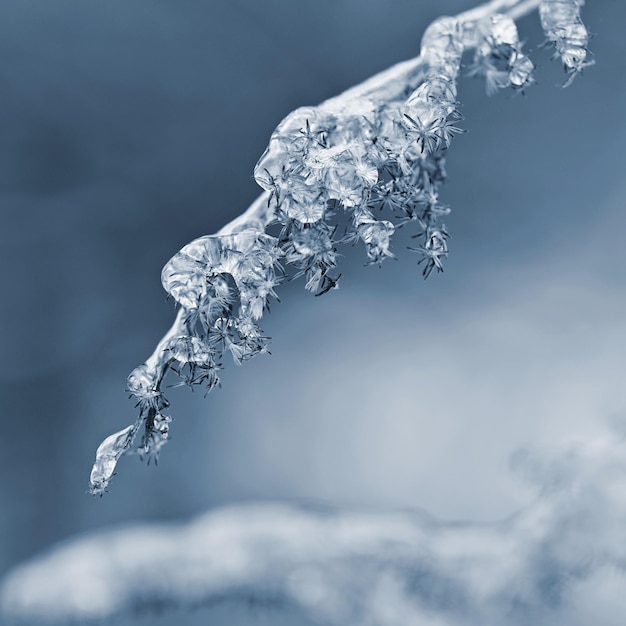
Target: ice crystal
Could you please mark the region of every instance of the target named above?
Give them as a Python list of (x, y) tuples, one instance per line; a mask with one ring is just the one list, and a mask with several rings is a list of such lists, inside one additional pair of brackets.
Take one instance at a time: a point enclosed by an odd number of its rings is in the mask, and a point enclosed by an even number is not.
[[(228, 274), (232, 277), (239, 292), (241, 315), (251, 315), (256, 319), (261, 317), (265, 301), (260, 295), (260, 288), (264, 287), (263, 293), (267, 294), (278, 283), (274, 269), (280, 255), (276, 248), (277, 242), (275, 238), (251, 229), (229, 235), (218, 235), (201, 237), (187, 245), (167, 263), (162, 272), (162, 280), (164, 288), (180, 304), (188, 309), (199, 309), (214, 306), (216, 298), (225, 304), (235, 295), (227, 283), (220, 280), (220, 276)], [(268, 292), (267, 284), (272, 285)]]
[(137, 400), (137, 404), (142, 411), (153, 410), (159, 410), (166, 407), (167, 403), (159, 387), (158, 372), (144, 364), (136, 368), (132, 371), (127, 380), (127, 390), (131, 396)]
[(487, 94), (492, 95), (500, 89), (511, 87), (516, 90), (522, 90), (534, 82), (533, 74), (534, 64), (523, 52), (515, 23), (510, 17), (503, 15), (493, 15), (479, 24), (479, 32), (480, 42), (476, 49), (471, 73), (485, 78)]
[(428, 227), (420, 235), (425, 240), (424, 244), (410, 249), (419, 253), (421, 258), (418, 264), (424, 263), (423, 274), (424, 278), (427, 278), (435, 268), (439, 271), (443, 271), (442, 259), (446, 257), (448, 252), (447, 240), (449, 236), (445, 228), (440, 229)]
[(169, 425), (171, 421), (171, 417), (160, 413), (153, 413), (146, 419), (144, 434), (138, 452), (142, 458), (147, 458), (149, 464), (151, 460), (158, 463), (158, 454), (162, 446), (166, 443), (169, 438)]
[(556, 58), (560, 58), (568, 77), (564, 86), (568, 86), (581, 71), (594, 63), (587, 48), (589, 39), (588, 32), (581, 18), (580, 10), (585, 0), (543, 0), (539, 7), (539, 12), (543, 29), (549, 42), (554, 46)]
[(393, 256), (389, 249), (390, 245), (390, 241), (395, 229), (393, 224), (386, 220), (376, 220), (368, 210), (360, 210), (354, 214), (353, 225), (356, 236), (364, 242), (370, 263), (379, 264), (387, 257)]

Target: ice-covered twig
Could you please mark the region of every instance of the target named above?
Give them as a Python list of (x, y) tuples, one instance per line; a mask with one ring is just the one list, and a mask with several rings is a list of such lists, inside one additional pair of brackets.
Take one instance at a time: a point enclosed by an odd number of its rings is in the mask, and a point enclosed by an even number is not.
[[(204, 386), (208, 392), (218, 384), (222, 358), (227, 352), (238, 365), (267, 349), (268, 340), (258, 323), (289, 266), (292, 277), (304, 276), (306, 288), (318, 296), (338, 286), (337, 245), (348, 242), (363, 242), (369, 264), (379, 264), (392, 255), (391, 240), (397, 227), (414, 225), (417, 244), (409, 249), (417, 253), (424, 277), (441, 270), (448, 253), (448, 233), (442, 220), (450, 211), (440, 200), (439, 191), (445, 179), (445, 155), (455, 135), (462, 132), (456, 87), (463, 53), (470, 49), (476, 50), (472, 73), (485, 77), (489, 92), (508, 87), (521, 91), (533, 82), (533, 64), (523, 51), (514, 21), (540, 7), (543, 26), (573, 78), (587, 63), (580, 56), (586, 49), (586, 32), (580, 30), (579, 0), (494, 0), (454, 17), (439, 18), (428, 27), (422, 39), (420, 56), (390, 68), (318, 106), (298, 108), (280, 123), (255, 168), (255, 179), (264, 191), (247, 211), (213, 235), (202, 237), (188, 244), (167, 263), (162, 272), (163, 286), (180, 307), (174, 324), (145, 363), (134, 370), (128, 378), (128, 390), (140, 409), (137, 421), (106, 439), (98, 449), (90, 480), (90, 492), (100, 495), (107, 489), (118, 459), (128, 452), (154, 458), (169, 437), (170, 417), (164, 412), (168, 405), (161, 386), (169, 370), (178, 375), (182, 384)], [(338, 234), (338, 211), (348, 215), (347, 232)]]

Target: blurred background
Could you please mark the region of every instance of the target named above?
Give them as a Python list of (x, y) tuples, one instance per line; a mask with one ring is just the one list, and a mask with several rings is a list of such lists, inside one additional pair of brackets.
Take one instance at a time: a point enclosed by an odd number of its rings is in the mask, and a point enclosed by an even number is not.
[[(240, 368), (228, 363), (221, 388), (205, 398), (186, 389), (170, 392), (173, 437), (156, 468), (123, 458), (109, 495), (99, 500), (86, 495), (89, 471), (100, 440), (134, 420), (135, 410), (124, 394), (126, 375), (148, 356), (175, 316), (160, 284), (160, 268), (185, 242), (215, 231), (246, 208), (259, 192), (251, 173), (276, 124), (296, 106), (319, 103), (396, 62), (417, 55), (422, 32), (434, 18), (474, 6), (470, 0), (228, 0), (106, 0), (23, 0), (0, 3), (0, 253), (4, 284), (1, 308), (0, 573), (61, 539), (102, 527), (151, 520), (181, 520), (221, 504), (244, 501), (281, 501), (372, 510), (422, 508), (443, 519), (497, 520), (524, 505), (528, 496), (509, 471), (509, 456), (521, 446), (587, 438), (626, 409), (625, 205), (626, 5), (618, 0), (592, 0), (583, 10), (597, 64), (563, 91), (560, 64), (550, 62), (536, 14), (520, 21), (520, 33), (538, 66), (538, 84), (524, 96), (487, 98), (481, 81), (465, 78), (458, 91), (468, 133), (456, 139), (447, 159), (448, 180), (441, 197), (454, 209), (446, 224), (452, 236), (446, 272), (423, 282), (406, 233), (396, 237), (397, 260), (366, 269), (364, 249), (345, 248), (340, 289), (313, 299), (298, 281), (284, 286), (263, 327), (272, 338), (272, 356), (261, 356)], [(296, 617), (225, 609), (172, 619), (178, 624), (296, 624)]]

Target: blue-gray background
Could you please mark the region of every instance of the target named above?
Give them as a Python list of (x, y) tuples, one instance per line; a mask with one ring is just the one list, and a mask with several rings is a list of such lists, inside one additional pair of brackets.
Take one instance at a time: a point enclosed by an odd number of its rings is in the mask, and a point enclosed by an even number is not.
[(304, 501), (359, 508), (423, 507), (444, 519), (498, 520), (524, 504), (526, 495), (508, 472), (508, 457), (518, 446), (593, 435), (605, 418), (626, 410), (623, 381), (626, 370), (625, 217), (626, 4), (618, 0), (590, 0), (584, 10), (597, 63), (565, 91), (554, 86), (563, 76), (544, 49), (536, 15), (523, 20), (519, 27), (539, 66), (539, 84), (524, 97), (486, 97), (479, 81), (463, 80), (460, 90), (467, 133), (456, 140), (448, 158), (449, 181), (442, 196), (454, 209), (447, 223), (453, 236), (447, 272), (423, 282), (401, 235), (395, 247), (400, 261), (363, 269), (364, 250), (346, 248), (341, 289), (318, 299), (306, 294), (301, 283), (286, 285), (264, 326), (273, 339), (272, 355), (225, 371), (222, 388), (205, 399), (184, 390), (172, 393), (173, 437), (156, 468), (123, 459), (111, 493), (101, 500), (84, 495), (95, 448), (105, 436), (133, 421), (134, 411), (124, 392), (126, 374), (147, 357), (175, 314), (159, 283), (160, 268), (185, 242), (217, 230), (247, 207), (259, 192), (250, 174), (275, 125), (296, 106), (318, 103), (395, 62), (416, 55), (423, 29), (435, 17), (471, 7), (469, 0), (133, 0), (1, 0), (0, 5), (0, 255), (3, 278), (1, 314), (0, 573), (62, 538), (104, 526), (141, 520), (181, 519), (222, 503), (246, 500)]

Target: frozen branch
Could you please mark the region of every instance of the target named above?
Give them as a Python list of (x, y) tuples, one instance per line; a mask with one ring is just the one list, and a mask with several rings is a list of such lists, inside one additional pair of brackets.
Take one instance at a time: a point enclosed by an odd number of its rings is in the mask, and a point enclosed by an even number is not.
[[(90, 480), (91, 493), (101, 495), (107, 489), (120, 456), (132, 453), (155, 458), (169, 437), (170, 417), (163, 412), (169, 406), (161, 385), (169, 370), (177, 374), (182, 384), (204, 386), (208, 392), (218, 384), (222, 359), (228, 352), (237, 365), (267, 350), (267, 340), (258, 324), (277, 286), (287, 276), (284, 265), (293, 269), (291, 277), (305, 276), (305, 288), (319, 296), (337, 287), (337, 245), (362, 241), (369, 264), (379, 264), (392, 255), (391, 242), (395, 229), (407, 225), (417, 229), (414, 248), (424, 277), (441, 270), (448, 253), (448, 233), (442, 220), (451, 210), (440, 201), (439, 190), (446, 177), (445, 156), (454, 136), (461, 132), (456, 87), (464, 52), (475, 49), (471, 74), (485, 78), (488, 94), (507, 87), (520, 92), (533, 83), (533, 63), (523, 51), (515, 20), (539, 8), (543, 27), (569, 75), (567, 85), (587, 64), (587, 33), (580, 19), (581, 0), (494, 0), (456, 16), (437, 19), (424, 33), (419, 57), (396, 65), (316, 107), (301, 107), (284, 119), (272, 135), (268, 147), (255, 168), (255, 180), (265, 190), (245, 212), (213, 235), (199, 238), (183, 248), (163, 267), (162, 284), (180, 307), (176, 320), (147, 361), (128, 376), (128, 390), (140, 409), (137, 421), (104, 440), (98, 449)], [(344, 212), (350, 217), (345, 236), (337, 236), (336, 213)]]

